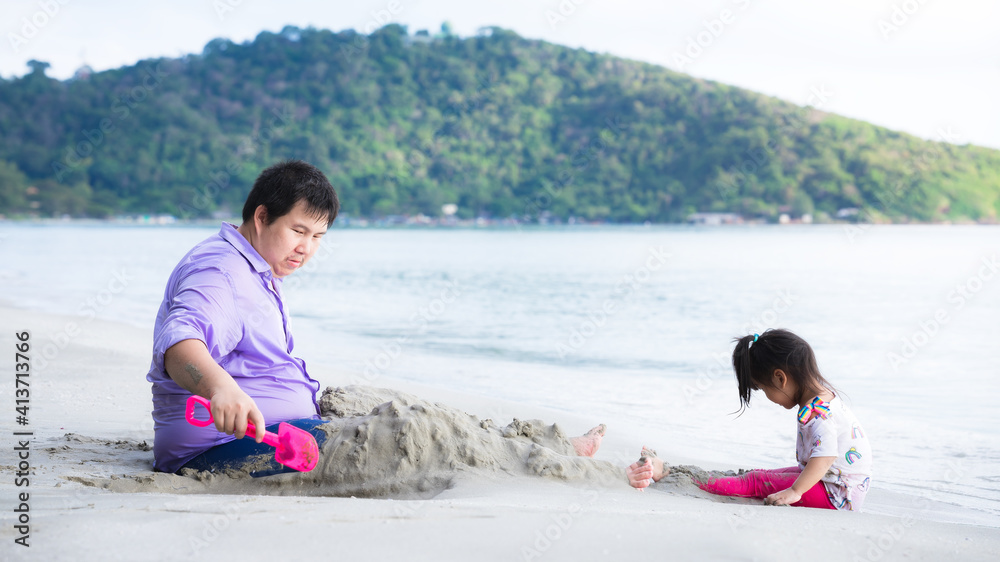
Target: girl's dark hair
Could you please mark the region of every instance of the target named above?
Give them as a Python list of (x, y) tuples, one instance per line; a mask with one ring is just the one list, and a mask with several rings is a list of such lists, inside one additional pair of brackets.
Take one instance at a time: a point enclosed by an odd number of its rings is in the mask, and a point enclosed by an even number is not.
[(257, 178), (245, 202), (242, 213), (242, 218), (245, 223), (252, 222), (255, 211), (260, 205), (264, 205), (267, 211), (267, 225), (288, 213), (298, 201), (304, 200), (309, 214), (316, 217), (326, 219), (328, 226), (333, 223), (339, 211), (340, 205), (336, 192), (326, 177), (318, 168), (300, 160), (289, 160), (267, 167)]
[(798, 388), (798, 395), (793, 397), (795, 403), (800, 403), (804, 397), (817, 395), (824, 387), (835, 392), (832, 385), (820, 374), (813, 350), (805, 340), (791, 332), (783, 329), (768, 329), (759, 335), (755, 343), (753, 334), (733, 339), (736, 344), (732, 357), (733, 365), (738, 385), (741, 404), (739, 411), (741, 414), (749, 405), (751, 392), (765, 386), (773, 386), (773, 371), (780, 369), (795, 382)]

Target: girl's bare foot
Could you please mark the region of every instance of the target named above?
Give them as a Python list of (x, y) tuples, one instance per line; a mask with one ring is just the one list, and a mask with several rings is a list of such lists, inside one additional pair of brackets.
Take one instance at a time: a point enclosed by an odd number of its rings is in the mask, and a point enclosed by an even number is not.
[(603, 423), (589, 430), (584, 436), (570, 438), (570, 440), (578, 456), (593, 457), (599, 449), (606, 431), (606, 427)]

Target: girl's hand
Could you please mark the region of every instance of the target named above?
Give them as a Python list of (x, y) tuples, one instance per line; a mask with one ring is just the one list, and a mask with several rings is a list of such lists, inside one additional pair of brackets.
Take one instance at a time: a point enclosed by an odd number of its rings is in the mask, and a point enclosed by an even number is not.
[(791, 488), (790, 488), (768, 495), (764, 500), (765, 505), (791, 505), (797, 502), (801, 499), (801, 494), (796, 492)]
[(649, 486), (652, 482), (654, 470), (651, 462), (644, 459), (646, 462), (638, 461), (627, 467), (626, 472), (630, 486), (641, 490)]

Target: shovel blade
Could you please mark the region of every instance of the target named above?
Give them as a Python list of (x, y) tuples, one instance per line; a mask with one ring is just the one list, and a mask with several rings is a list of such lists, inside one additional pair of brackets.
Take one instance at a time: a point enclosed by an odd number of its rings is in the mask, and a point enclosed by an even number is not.
[(317, 443), (313, 435), (306, 431), (286, 423), (280, 423), (278, 434), (278, 443), (275, 454), (275, 460), (281, 464), (293, 469), (304, 472), (310, 471), (317, 465), (319, 456)]

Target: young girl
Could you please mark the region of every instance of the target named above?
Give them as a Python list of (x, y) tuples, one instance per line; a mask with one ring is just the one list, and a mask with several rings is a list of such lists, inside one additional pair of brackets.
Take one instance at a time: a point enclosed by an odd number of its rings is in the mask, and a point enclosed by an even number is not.
[[(738, 476), (711, 479), (707, 482), (695, 482), (702, 489), (719, 495), (762, 498), (769, 505), (789, 505), (830, 509), (859, 510), (870, 485), (872, 454), (869, 443), (859, 422), (819, 371), (813, 351), (807, 342), (787, 330), (769, 329), (764, 332), (739, 338), (732, 357), (741, 399), (741, 411), (748, 407), (752, 390), (762, 390), (769, 400), (788, 409), (797, 408), (797, 466), (770, 470), (753, 470)], [(670, 472), (651, 450), (643, 449), (643, 459), (627, 468), (630, 485), (642, 489)]]

